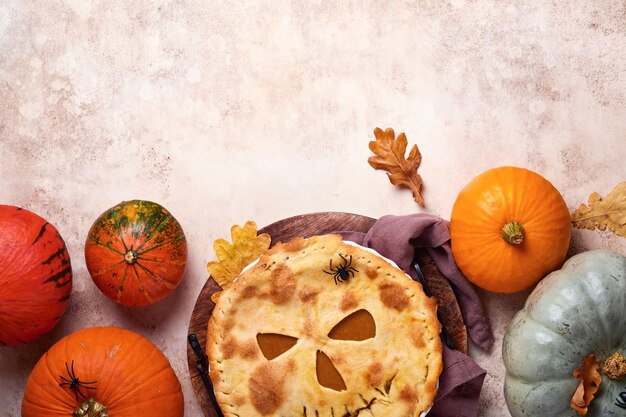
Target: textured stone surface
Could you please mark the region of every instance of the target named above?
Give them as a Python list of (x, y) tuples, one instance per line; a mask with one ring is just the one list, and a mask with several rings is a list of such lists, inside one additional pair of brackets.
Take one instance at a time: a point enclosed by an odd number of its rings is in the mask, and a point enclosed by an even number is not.
[[(456, 193), (473, 176), (491, 167), (508, 164), (532, 168), (553, 182), (573, 210), (594, 190), (604, 195), (625, 178), (626, 134), (626, 4), (616, 1), (536, 2), (394, 1), (334, 2), (318, 1), (210, 2), (174, 1), (47, 1), (1, 0), (0, 11), (0, 203), (24, 206), (56, 224), (68, 244), (75, 273), (75, 287), (68, 313), (55, 331), (29, 346), (0, 349), (0, 417), (19, 416), (21, 393), (32, 365), (53, 342), (74, 329), (101, 324), (121, 325), (146, 335), (168, 355), (184, 387), (188, 417), (200, 414), (189, 384), (185, 354), (186, 327), (195, 299), (207, 277), (206, 262), (214, 258), (212, 240), (228, 235), (230, 226), (252, 218), (261, 226), (287, 216), (314, 211), (348, 211), (375, 217), (419, 211), (408, 192), (393, 188), (383, 174), (366, 165), (373, 127), (395, 127), (421, 148), (426, 210), (448, 219)], [(122, 308), (105, 299), (94, 286), (84, 265), (83, 244), (90, 225), (103, 210), (121, 201), (135, 198), (155, 200), (171, 210), (183, 225), (190, 244), (188, 268), (183, 284), (170, 298), (143, 310)], [(481, 400), (481, 416), (507, 416), (502, 395), (501, 335), (512, 316), (521, 306), (526, 295), (500, 296), (484, 293), (483, 298), (499, 338), (493, 352), (470, 351), (489, 372)], [(626, 252), (625, 239), (595, 231), (575, 231), (572, 252), (601, 247)]]

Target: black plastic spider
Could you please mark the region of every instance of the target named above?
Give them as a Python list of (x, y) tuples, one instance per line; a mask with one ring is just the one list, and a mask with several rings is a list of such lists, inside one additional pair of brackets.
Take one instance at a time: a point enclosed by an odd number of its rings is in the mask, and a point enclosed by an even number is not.
[(62, 382), (58, 386), (69, 386), (69, 389), (73, 391), (75, 395), (76, 400), (78, 401), (78, 396), (82, 397), (82, 399), (86, 399), (86, 397), (79, 388), (90, 389), (94, 389), (96, 388), (88, 385), (94, 385), (97, 381), (90, 382), (88, 381), (80, 381), (76, 375), (74, 369), (74, 362), (72, 359), (71, 368), (66, 361), (65, 364), (66, 369), (69, 379), (64, 377), (63, 375), (59, 375)]
[(349, 259), (346, 259), (343, 255), (338, 254), (343, 261), (343, 262), (340, 266), (333, 268), (332, 257), (329, 262), (329, 267), (330, 271), (322, 270), (328, 274), (333, 275), (335, 283), (336, 284), (347, 281), (350, 277), (354, 277), (354, 272), (360, 272), (354, 268), (350, 266), (352, 262), (352, 255), (349, 255)]
[(616, 401), (617, 402), (614, 404), (623, 409), (626, 409), (626, 391), (622, 391), (624, 392), (620, 392)]

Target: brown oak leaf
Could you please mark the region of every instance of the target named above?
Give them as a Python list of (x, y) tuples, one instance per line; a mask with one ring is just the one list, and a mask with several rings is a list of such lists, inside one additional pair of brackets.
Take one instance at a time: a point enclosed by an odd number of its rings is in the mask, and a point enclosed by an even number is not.
[[(213, 247), (218, 260), (209, 262), (207, 266), (209, 272), (213, 278), (223, 289), (228, 287), (233, 281), (242, 271), (245, 267), (258, 258), (269, 248), (271, 241), (270, 236), (265, 233), (258, 235), (256, 224), (252, 221), (248, 221), (242, 226), (235, 225), (231, 227), (231, 233), (232, 243), (220, 238), (214, 241)], [(216, 301), (219, 293), (215, 293), (212, 297), (212, 301)]]
[(572, 214), (572, 220), (574, 227), (581, 229), (583, 228), (592, 230), (596, 228), (603, 230), (607, 228), (619, 236), (626, 237), (626, 181), (619, 183), (604, 199), (596, 192), (591, 194), (588, 201), (588, 206), (583, 204), (576, 210)]
[(421, 162), (421, 155), (418, 149), (417, 145), (413, 145), (409, 153), (408, 157), (404, 158), (407, 146), (407, 139), (405, 134), (401, 133), (396, 137), (393, 129), (389, 128), (383, 131), (379, 128), (375, 128), (374, 133), (376, 141), (369, 141), (369, 147), (372, 152), (376, 154), (368, 159), (368, 163), (375, 169), (382, 169), (387, 171), (389, 179), (392, 184), (408, 187), (412, 192), (414, 200), (423, 207), (424, 205), (424, 200), (421, 194), (422, 180), (417, 170)]
[(573, 375), (576, 379), (580, 379), (580, 383), (571, 400), (570, 406), (580, 414), (578, 415), (585, 416), (587, 413), (589, 404), (590, 404), (599, 388), (602, 381), (602, 378), (599, 372), (600, 365), (595, 355), (591, 354), (584, 358), (582, 367), (574, 370)]

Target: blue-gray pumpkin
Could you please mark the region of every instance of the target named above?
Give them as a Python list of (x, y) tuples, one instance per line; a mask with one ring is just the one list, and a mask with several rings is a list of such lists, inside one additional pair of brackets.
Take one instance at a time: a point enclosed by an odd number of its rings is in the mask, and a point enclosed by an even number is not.
[[(616, 353), (626, 356), (626, 257), (610, 251), (597, 250), (578, 254), (567, 261), (561, 269), (550, 274), (538, 284), (529, 297), (523, 309), (517, 313), (508, 328), (503, 341), (503, 359), (506, 370), (504, 393), (509, 410), (513, 417), (578, 417), (579, 413), (570, 407), (570, 402), (580, 382), (572, 376), (574, 369), (581, 368), (586, 355), (595, 354), (601, 367), (609, 357)], [(626, 416), (626, 377), (621, 370), (618, 375), (612, 374), (613, 379), (609, 378), (610, 371), (605, 367), (600, 371), (602, 381), (594, 399), (589, 406), (587, 416), (596, 417)]]

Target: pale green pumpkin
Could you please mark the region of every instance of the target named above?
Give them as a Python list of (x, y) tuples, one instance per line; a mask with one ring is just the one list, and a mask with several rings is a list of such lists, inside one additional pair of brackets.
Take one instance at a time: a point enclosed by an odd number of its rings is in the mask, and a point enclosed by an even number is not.
[[(561, 270), (553, 272), (540, 282), (529, 297), (524, 308), (516, 314), (505, 334), (503, 345), (503, 360), (507, 371), (504, 390), (506, 402), (513, 417), (578, 417), (578, 413), (570, 407), (570, 401), (579, 383), (572, 375), (573, 370), (581, 367), (584, 358), (590, 354), (596, 354), (601, 367), (607, 359), (616, 352), (626, 357), (626, 257), (614, 252), (598, 250), (579, 254), (568, 260)], [(602, 382), (586, 416), (597, 417), (626, 416), (626, 410), (618, 405), (624, 401), (619, 394), (626, 392), (626, 375), (614, 381), (601, 371)]]

